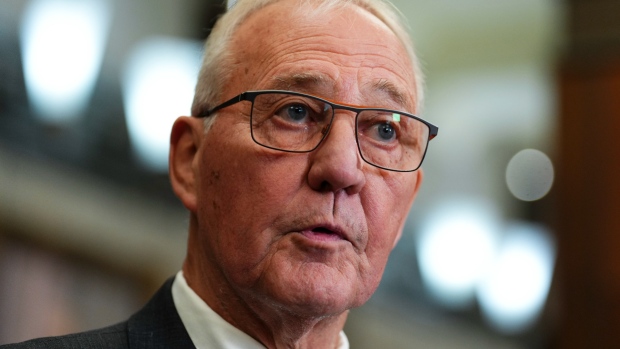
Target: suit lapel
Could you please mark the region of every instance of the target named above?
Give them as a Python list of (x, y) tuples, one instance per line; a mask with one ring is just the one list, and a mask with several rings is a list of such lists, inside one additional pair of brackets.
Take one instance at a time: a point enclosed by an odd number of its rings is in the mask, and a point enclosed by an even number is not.
[(172, 296), (171, 288), (174, 278), (170, 278), (158, 291), (142, 310), (132, 316), (128, 322), (128, 331), (129, 347), (132, 349), (155, 349), (162, 348), (195, 349), (195, 348), (176, 310)]

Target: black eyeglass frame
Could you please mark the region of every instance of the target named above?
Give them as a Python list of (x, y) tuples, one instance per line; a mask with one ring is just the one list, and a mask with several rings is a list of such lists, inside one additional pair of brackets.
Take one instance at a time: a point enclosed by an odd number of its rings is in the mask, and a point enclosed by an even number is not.
[[(250, 125), (252, 122), (253, 106), (255, 98), (262, 94), (284, 94), (309, 98), (318, 100), (332, 107), (332, 116), (327, 129), (315, 147), (309, 150), (287, 150), (266, 145), (258, 142), (254, 136), (254, 132), (253, 127), (250, 127), (251, 132), (251, 136), (254, 142), (264, 147), (280, 151), (294, 153), (308, 153), (317, 149), (330, 132), (335, 114), (335, 110), (339, 109), (350, 111), (356, 113), (355, 120), (356, 129), (355, 136), (358, 149), (360, 155), (365, 162), (375, 167), (390, 171), (399, 172), (413, 172), (419, 169), (423, 162), (427, 152), (429, 142), (438, 135), (438, 127), (415, 115), (401, 111), (382, 108), (366, 107), (358, 107), (350, 105), (335, 103), (322, 98), (307, 94), (292, 91), (278, 90), (259, 90), (255, 91), (246, 91), (218, 105), (195, 117), (208, 117), (220, 110), (243, 101), (248, 101), (252, 103), (250, 114)], [(358, 132), (358, 124), (357, 119), (360, 113), (369, 110), (373, 110), (390, 113), (394, 113), (412, 118), (426, 125), (429, 129), (429, 133), (423, 154), (417, 167), (411, 170), (403, 170), (393, 169), (381, 166), (368, 161), (364, 156), (359, 143)]]

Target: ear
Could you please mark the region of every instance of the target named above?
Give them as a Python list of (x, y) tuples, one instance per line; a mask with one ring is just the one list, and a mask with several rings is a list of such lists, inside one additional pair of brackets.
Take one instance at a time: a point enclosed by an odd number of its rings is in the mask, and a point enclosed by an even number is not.
[(196, 212), (197, 203), (196, 168), (198, 157), (204, 131), (202, 119), (190, 117), (179, 117), (173, 124), (170, 141), (169, 166), (169, 174), (172, 187), (176, 195), (187, 209), (194, 213)]
[[(424, 175), (421, 168), (413, 173), (416, 177), (417, 176), (413, 190), (410, 200), (408, 204), (408, 212), (410, 212), (414, 201), (416, 197), (420, 187), (423, 180)], [(397, 244), (402, 236), (403, 231), (407, 216), (405, 216), (402, 221), (397, 236), (394, 241), (392, 249), (396, 247)]]

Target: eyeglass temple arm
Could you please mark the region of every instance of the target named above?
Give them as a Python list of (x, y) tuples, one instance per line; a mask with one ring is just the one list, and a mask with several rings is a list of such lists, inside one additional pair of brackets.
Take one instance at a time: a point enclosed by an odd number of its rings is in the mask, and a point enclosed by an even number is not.
[(246, 92), (245, 92), (238, 95), (207, 111), (201, 114), (200, 117), (207, 117), (211, 115), (217, 111), (232, 105), (241, 101), (246, 100)]
[(429, 141), (435, 138), (438, 134), (438, 127), (434, 125), (430, 124), (429, 126), (430, 128), (429, 137)]

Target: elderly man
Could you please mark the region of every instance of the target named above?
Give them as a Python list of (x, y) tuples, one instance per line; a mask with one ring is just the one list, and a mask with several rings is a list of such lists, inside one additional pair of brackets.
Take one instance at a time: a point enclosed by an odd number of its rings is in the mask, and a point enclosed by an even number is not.
[(392, 7), (380, 0), (241, 0), (217, 22), (210, 36), (192, 110), (192, 117), (179, 117), (171, 129), (170, 176), (173, 189), (190, 213), (188, 252), (182, 270), (162, 288), (146, 307), (126, 322), (104, 329), (65, 337), (41, 339), (25, 343), (23, 347), (164, 348), (348, 348), (348, 341), (342, 331), (349, 309), (364, 304), (377, 288), (389, 255), (401, 235), (406, 217), (422, 180), (421, 164), (429, 141), (437, 134), (437, 127), (415, 116), (421, 99), (421, 78), (408, 37)]

